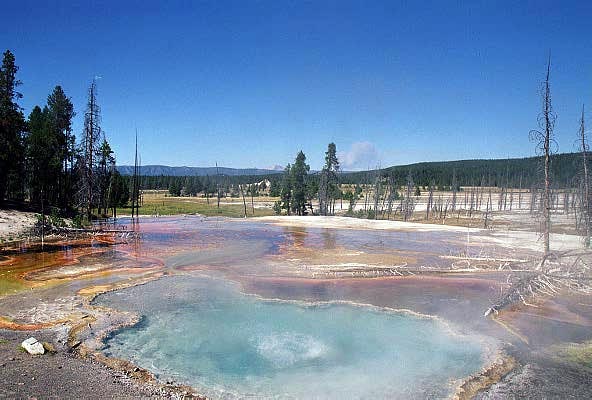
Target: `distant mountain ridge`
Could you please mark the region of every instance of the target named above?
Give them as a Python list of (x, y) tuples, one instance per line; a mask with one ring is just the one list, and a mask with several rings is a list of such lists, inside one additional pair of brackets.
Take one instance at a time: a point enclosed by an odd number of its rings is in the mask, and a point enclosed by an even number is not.
[[(284, 170), (249, 168), (207, 167), (190, 167), (184, 166), (178, 167), (174, 167), (162, 165), (145, 165), (140, 167), (139, 175), (148, 176), (214, 176), (218, 174), (228, 176), (262, 175), (282, 173)], [(129, 165), (124, 165), (120, 166), (117, 166), (117, 170), (123, 175), (133, 175), (133, 171), (134, 167)]]
[[(423, 162), (404, 165), (397, 165), (370, 171), (341, 171), (339, 180), (343, 183), (364, 183), (373, 182), (375, 176), (378, 172), (384, 176), (392, 176), (398, 185), (406, 185), (407, 177), (410, 173), (415, 184), (421, 186), (427, 186), (432, 182), (441, 185), (451, 186), (455, 175), (458, 183), (462, 185), (474, 185), (519, 187), (528, 188), (541, 182), (541, 157), (534, 157), (498, 159), (472, 159), (464, 160)], [(559, 153), (551, 156), (551, 164), (550, 169), (553, 185), (564, 187), (573, 186), (581, 168), (581, 153)], [(169, 176), (173, 177), (192, 176), (217, 176), (216, 167), (172, 167), (160, 165), (147, 165), (141, 167), (140, 174), (146, 176)], [(277, 180), (284, 171), (279, 169), (248, 168), (244, 169), (219, 167), (219, 174), (223, 176), (236, 177), (240, 180), (243, 176), (264, 176), (268, 179)], [(133, 175), (133, 166), (117, 166), (118, 170), (124, 175)], [(311, 170), (308, 174), (314, 177), (319, 172)], [(592, 159), (588, 158), (589, 168), (592, 168)]]

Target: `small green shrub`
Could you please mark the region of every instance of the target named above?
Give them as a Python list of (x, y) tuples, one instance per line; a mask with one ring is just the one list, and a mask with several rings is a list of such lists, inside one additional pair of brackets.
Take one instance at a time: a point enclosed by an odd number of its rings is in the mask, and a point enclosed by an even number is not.
[(280, 215), (282, 210), (281, 201), (277, 200), (279, 201), (274, 202), (273, 209), (276, 215)]
[(72, 223), (75, 228), (82, 228), (83, 224), (83, 217), (81, 214), (77, 214), (72, 220)]

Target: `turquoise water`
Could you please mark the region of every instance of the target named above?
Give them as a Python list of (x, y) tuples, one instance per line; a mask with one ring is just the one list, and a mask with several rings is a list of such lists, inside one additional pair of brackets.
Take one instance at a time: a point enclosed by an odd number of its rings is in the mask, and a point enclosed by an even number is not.
[(107, 341), (105, 351), (109, 355), (130, 359), (137, 364), (150, 370), (161, 378), (189, 384), (212, 398), (297, 399), (348, 399), (441, 398), (450, 395), (454, 380), (468, 376), (481, 368), (483, 362), (481, 342), (472, 337), (454, 335), (441, 321), (369, 307), (340, 303), (316, 304), (270, 301), (242, 294), (236, 284), (215, 278), (183, 276), (167, 278), (144, 285), (99, 296), (98, 303), (120, 309), (138, 312), (145, 317), (137, 326), (119, 331)]

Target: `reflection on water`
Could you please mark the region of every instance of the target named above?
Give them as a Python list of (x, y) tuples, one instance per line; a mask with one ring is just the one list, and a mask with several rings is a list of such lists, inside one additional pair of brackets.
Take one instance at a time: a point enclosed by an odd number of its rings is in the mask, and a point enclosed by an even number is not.
[[(161, 259), (186, 252), (193, 252), (209, 249), (241, 248), (248, 252), (249, 247), (258, 247), (258, 258), (273, 256), (292, 255), (305, 250), (322, 254), (346, 255), (356, 262), (355, 256), (360, 254), (375, 255), (396, 255), (406, 257), (408, 266), (448, 266), (451, 262), (441, 260), (440, 256), (466, 254), (476, 256), (489, 256), (502, 255), (507, 258), (511, 256), (508, 248), (498, 248), (468, 241), (466, 235), (460, 231), (448, 232), (443, 231), (367, 230), (359, 230), (324, 228), (284, 227), (247, 220), (231, 220), (220, 218), (207, 218), (198, 216), (154, 218), (143, 218), (134, 223), (128, 218), (120, 218), (114, 223), (117, 228), (133, 229), (141, 234), (138, 238), (130, 238), (116, 245), (117, 249), (137, 258), (146, 257), (157, 257)], [(91, 247), (97, 251), (107, 251), (113, 243), (90, 239), (73, 242), (59, 242), (47, 244), (43, 247), (34, 245), (3, 251), (2, 257), (24, 254), (39, 253), (60, 253), (63, 259), (73, 255), (77, 247)], [(236, 261), (232, 256), (226, 262), (230, 265)], [(248, 254), (251, 258), (256, 255)]]
[(305, 227), (284, 227), (284, 234), (287, 240), (291, 239), (292, 245), (297, 248), (302, 248), (305, 244), (305, 240), (307, 236), (307, 232)]
[(99, 298), (100, 304), (141, 313), (145, 317), (139, 326), (118, 332), (108, 340), (107, 354), (127, 358), (166, 377), (189, 383), (213, 398), (243, 398), (253, 394), (257, 398), (291, 399), (318, 398), (327, 399), (386, 398), (440, 398), (451, 394), (450, 380), (461, 378), (477, 371), (483, 363), (480, 344), (475, 338), (454, 336), (437, 320), (340, 303), (311, 305), (269, 301), (241, 294), (235, 285), (226, 281), (203, 277), (171, 277), (142, 286), (104, 295)]

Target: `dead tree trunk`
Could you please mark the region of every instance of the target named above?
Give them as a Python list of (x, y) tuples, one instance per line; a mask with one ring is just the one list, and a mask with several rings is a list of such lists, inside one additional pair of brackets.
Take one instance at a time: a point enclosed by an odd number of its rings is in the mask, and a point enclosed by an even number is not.
[(407, 182), (405, 194), (404, 211), (403, 209), (404, 219), (406, 222), (412, 215), (414, 207), (414, 204), (412, 196), (413, 190), (413, 179), (410, 170), (407, 177)]
[(255, 184), (251, 184), (250, 188), (251, 190), (251, 197), (252, 215), (256, 214), (255, 213), (254, 208), (254, 185), (257, 185)]
[(426, 220), (429, 220), (429, 216), (433, 203), (433, 196), (434, 186), (435, 184), (433, 180), (432, 180), (429, 185), (428, 190), (428, 196), (426, 208)]
[(243, 199), (244, 209), (244, 218), (247, 218), (247, 207), (245, 195), (244, 191), (242, 187), (243, 186), (239, 184), (238, 186), (241, 193), (242, 199)]
[(548, 256), (550, 249), (550, 231), (551, 227), (550, 208), (550, 142), (554, 124), (552, 112), (549, 77), (550, 73), (550, 60), (549, 60), (545, 85), (544, 110), (545, 127), (544, 148), (545, 193), (544, 196), (543, 216), (544, 220), (544, 254)]
[(454, 212), (456, 208), (457, 196), (457, 186), (458, 186), (456, 174), (456, 169), (453, 169), (452, 186), (452, 194), (451, 211)]
[(553, 131), (556, 118), (552, 108), (550, 86), (550, 68), (551, 62), (549, 57), (546, 74), (546, 78), (543, 84), (542, 91), (542, 96), (543, 102), (542, 111), (538, 119), (539, 123), (539, 129), (530, 132), (530, 136), (532, 140), (536, 141), (538, 150), (542, 152), (544, 167), (544, 184), (542, 204), (542, 212), (541, 229), (544, 243), (543, 247), (545, 259), (550, 252), (551, 208), (551, 192), (550, 169), (550, 163), (551, 145), (553, 142)]
[(220, 176), (219, 175), (219, 171), (217, 161), (216, 163), (216, 167), (217, 185), (217, 208), (219, 212), (220, 206), (220, 184), (219, 180)]
[(523, 175), (522, 174), (520, 175), (519, 184), (518, 202), (518, 207), (519, 211), (521, 209), (522, 195), (522, 179)]
[(484, 217), (484, 228), (487, 228), (489, 213), (492, 207), (491, 198), (491, 189), (489, 189), (489, 191), (486, 209)]
[(380, 176), (377, 171), (377, 174), (375, 178), (374, 193), (374, 220), (378, 219), (378, 208), (380, 193), (381, 187), (380, 180)]
[(94, 202), (94, 191), (95, 179), (94, 175), (95, 163), (94, 156), (98, 150), (98, 142), (101, 133), (100, 122), (100, 109), (96, 101), (96, 80), (93, 79), (88, 92), (87, 108), (84, 117), (84, 123), (82, 177), (80, 191), (80, 204), (85, 212), (88, 222), (92, 217), (92, 210)]
[(583, 169), (583, 177), (581, 198), (582, 209), (580, 213), (584, 227), (581, 228), (584, 235), (584, 239), (586, 246), (590, 245), (591, 218), (590, 199), (590, 192), (588, 171), (587, 162), (587, 149), (588, 147), (586, 138), (585, 125), (584, 106), (582, 106), (582, 111), (580, 125), (580, 134)]

